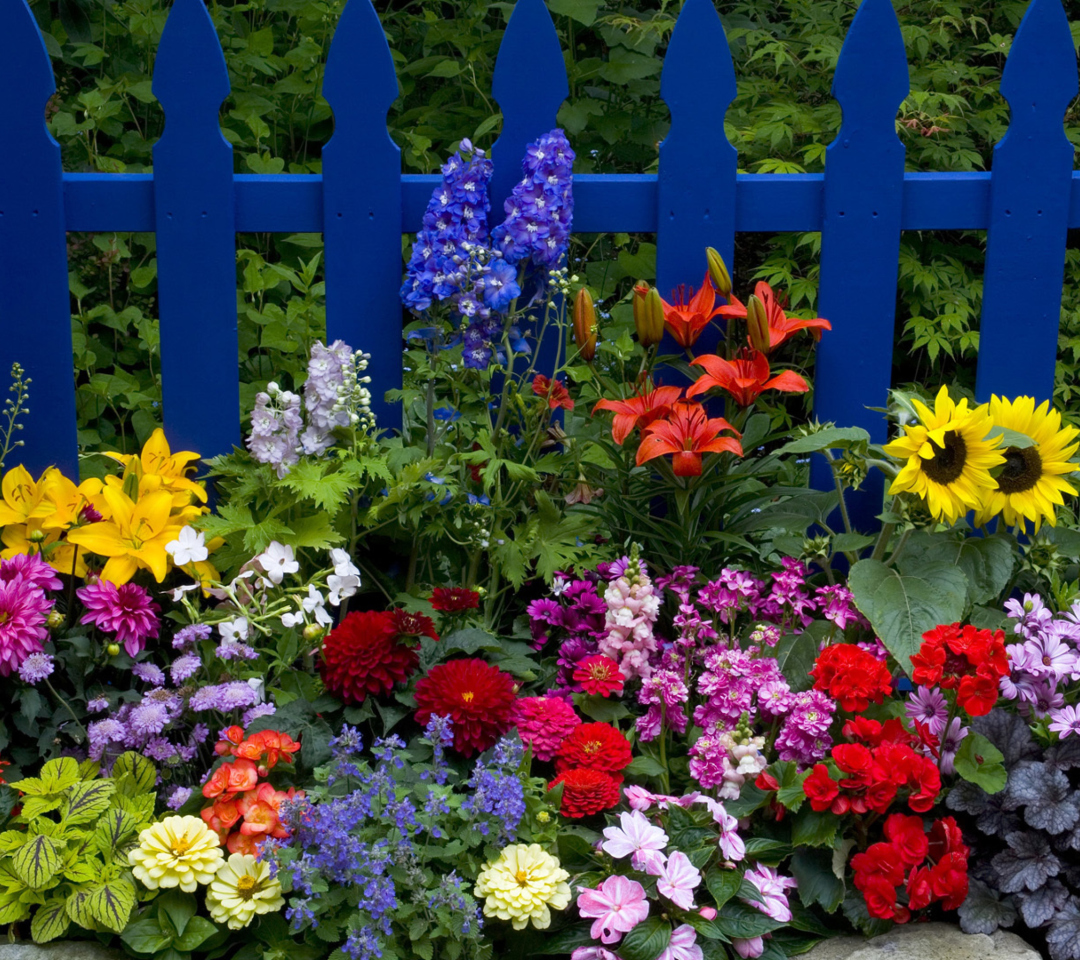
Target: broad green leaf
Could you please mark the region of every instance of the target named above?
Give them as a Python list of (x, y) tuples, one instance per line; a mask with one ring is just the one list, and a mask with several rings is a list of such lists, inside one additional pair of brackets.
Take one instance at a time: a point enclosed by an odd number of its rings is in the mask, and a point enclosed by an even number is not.
[(35, 821), (43, 814), (58, 809), (63, 803), (63, 795), (54, 795), (52, 796), (32, 796), (25, 798), (22, 807), (22, 817), (28, 821)]
[(665, 768), (657, 761), (651, 757), (643, 756), (636, 756), (624, 770), (623, 773), (630, 776), (641, 777), (657, 777), (663, 774)]
[(93, 822), (108, 808), (110, 800), (117, 786), (110, 780), (96, 780), (75, 784), (66, 792), (61, 810), (61, 814), (64, 824), (68, 826)]
[(717, 925), (725, 935), (731, 938), (749, 939), (769, 933), (781, 926), (782, 924), (756, 909), (733, 899), (724, 905), (715, 920)]
[(123, 932), (135, 904), (136, 896), (135, 890), (130, 882), (121, 877), (90, 890), (87, 905), (90, 914), (104, 926), (118, 934)]
[(964, 779), (981, 787), (985, 792), (992, 794), (1000, 792), (1006, 786), (1007, 774), (1003, 762), (1003, 754), (988, 739), (977, 733), (969, 732), (958, 749), (955, 759), (955, 772)]
[(0, 857), (4, 856), (11, 853), (16, 850), (24, 844), (29, 837), (24, 831), (7, 830), (0, 833)]
[(64, 898), (59, 899), (51, 899), (37, 909), (31, 923), (31, 935), (35, 943), (44, 943), (61, 937), (67, 930), (70, 924), (70, 919), (66, 913)]
[(102, 864), (94, 858), (87, 858), (84, 851), (76, 850), (69, 857), (69, 861), (62, 871), (65, 879), (75, 884), (91, 883), (99, 877), (102, 869)]
[(740, 869), (728, 870), (717, 868), (710, 871), (705, 877), (707, 889), (714, 899), (716, 908), (720, 908), (737, 894), (743, 882), (743, 873)]
[[(797, 692), (808, 689), (814, 684), (810, 672), (813, 668), (819, 649), (820, 639), (809, 632), (782, 636), (773, 653), (779, 669), (793, 691)], [(828, 626), (826, 621), (817, 621)]]
[[(159, 912), (164, 912), (171, 922), (178, 936), (183, 935), (188, 924), (197, 911), (197, 905), (194, 895), (174, 888), (165, 891), (157, 898), (156, 902)], [(195, 949), (185, 947), (184, 949)]]
[(172, 938), (164, 934), (160, 925), (156, 919), (144, 917), (128, 925), (121, 936), (123, 943), (135, 953), (150, 954), (158, 954), (172, 944)]
[(837, 534), (833, 539), (832, 546), (836, 551), (843, 552), (859, 551), (870, 545), (875, 541), (875, 537), (855, 532)]
[(820, 904), (827, 913), (833, 913), (843, 901), (845, 894), (845, 883), (835, 876), (832, 870), (832, 851), (824, 849), (801, 849), (796, 851), (792, 858), (790, 868), (793, 876), (798, 882), (799, 897), (805, 906)]
[(39, 774), (45, 792), (51, 794), (62, 792), (77, 783), (81, 780), (78, 762), (72, 757), (61, 757), (46, 763)]
[(927, 563), (942, 562), (959, 567), (967, 576), (969, 597), (974, 604), (997, 603), (1001, 593), (1011, 581), (1016, 559), (1016, 545), (1013, 538), (999, 534), (984, 537), (947, 534), (932, 534), (919, 532), (910, 536), (897, 564), (903, 573), (919, 575)]
[(657, 916), (650, 916), (635, 926), (624, 938), (619, 945), (619, 956), (624, 960), (654, 960), (669, 944), (672, 929), (670, 922)]
[(629, 710), (617, 699), (585, 694), (575, 694), (573, 699), (578, 709), (584, 714), (594, 721), (608, 723), (621, 719), (629, 715)]
[(547, 0), (548, 9), (553, 13), (566, 15), (587, 27), (592, 26), (596, 19), (598, 9), (603, 5), (603, 0)]
[(218, 933), (218, 929), (214, 923), (202, 917), (194, 916), (190, 920), (182, 936), (173, 942), (174, 948), (180, 951), (189, 952), (197, 949), (209, 938)]
[(33, 890), (41, 890), (48, 886), (61, 868), (61, 858), (53, 840), (45, 836), (39, 835), (30, 838), (15, 854), (12, 859), (12, 867), (21, 881)]
[(0, 924), (4, 926), (24, 920), (30, 915), (31, 905), (22, 902), (19, 892), (5, 892), (0, 894)]
[(852, 443), (863, 442), (869, 442), (871, 438), (868, 432), (862, 428), (854, 427), (843, 428), (839, 427), (826, 427), (808, 436), (800, 437), (787, 443), (775, 453), (780, 454), (806, 453), (820, 451), (827, 448), (844, 447)]
[(113, 766), (111, 773), (112, 778), (116, 783), (117, 791), (126, 796), (148, 793), (154, 789), (157, 777), (155, 769), (152, 763), (140, 754), (130, 751), (119, 756)]
[(986, 440), (992, 440), (998, 436), (1002, 437), (1001, 451), (1011, 447), (1022, 449), (1033, 446), (1035, 442), (1033, 438), (1024, 433), (1003, 427), (996, 424), (987, 435)]
[(809, 846), (811, 847), (832, 846), (839, 822), (838, 817), (826, 811), (820, 812), (815, 811), (808, 807), (804, 807), (794, 818), (792, 822), (792, 846), (797, 847)]
[(44, 783), (40, 778), (29, 777), (6, 784), (11, 788), (24, 794), (28, 797), (39, 796), (44, 796), (49, 792)]
[(87, 929), (94, 929), (94, 919), (89, 909), (90, 890), (81, 888), (74, 891), (67, 899), (65, 905), (68, 915), (74, 922)]
[(116, 850), (136, 832), (137, 824), (135, 817), (122, 809), (114, 808), (107, 811), (101, 818), (95, 826), (93, 837), (96, 845), (103, 854), (107, 855)]
[(920, 648), (923, 633), (940, 624), (957, 622), (963, 616), (968, 580), (961, 569), (946, 563), (930, 563), (921, 568), (921, 575), (903, 574), (879, 561), (868, 559), (857, 562), (851, 569), (848, 580), (857, 607), (868, 619), (883, 643), (905, 672), (911, 673), (910, 657)]
[(791, 844), (785, 843), (781, 841), (764, 837), (750, 837), (745, 842), (747, 857), (775, 865), (791, 853)]

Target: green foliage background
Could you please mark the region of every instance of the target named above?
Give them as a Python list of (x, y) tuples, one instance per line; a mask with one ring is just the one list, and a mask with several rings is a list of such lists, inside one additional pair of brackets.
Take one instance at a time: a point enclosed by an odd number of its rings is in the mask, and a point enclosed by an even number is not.
[[(768, 173), (819, 172), (842, 116), (829, 91), (843, 38), (857, 7), (856, 0), (752, 0), (718, 5), (736, 65), (739, 93), (724, 122), (744, 172)], [(62, 145), (66, 170), (147, 172), (164, 117), (150, 90), (154, 57), (169, 5), (167, 0), (32, 0), (57, 74), (58, 92), (46, 109), (49, 128)], [(208, 0), (229, 67), (232, 94), (221, 110), (222, 131), (234, 147), (238, 173), (320, 172), (320, 148), (332, 133), (332, 115), (319, 94), (325, 59), (344, 0)], [(81, 443), (87, 448), (134, 448), (160, 420), (154, 236), (149, 234), (72, 235), (69, 245)], [(676, 0), (548, 0), (565, 53), (571, 94), (558, 115), (579, 155), (579, 172), (647, 172), (657, 169), (657, 147), (670, 122), (659, 92), (663, 52), (682, 4)], [(1025, 1), (914, 0), (897, 5), (910, 64), (912, 92), (897, 115), (909, 170), (987, 170), (994, 144), (1007, 130), (1009, 108), (997, 92), (1002, 68)], [(407, 172), (432, 172), (463, 135), (486, 147), (498, 136), (501, 119), (490, 92), (493, 65), (512, 4), (482, 0), (376, 0), (399, 74), (400, 94), (387, 120)], [(897, 319), (897, 382), (972, 384), (982, 286), (983, 236), (974, 232), (905, 233), (901, 250)], [(301, 377), (308, 347), (325, 331), (320, 235), (244, 235), (238, 255), (239, 356), (245, 413), (259, 384), (273, 377), (290, 387)], [(817, 285), (819, 234), (740, 235), (735, 266), (737, 284), (759, 276), (788, 291), (792, 308), (813, 310)], [(579, 237), (574, 267), (605, 300), (622, 295), (632, 279), (653, 279), (652, 237)], [(1080, 367), (1080, 249), (1068, 250), (1056, 399), (1080, 411), (1076, 374)], [(1080, 140), (1079, 112), (1073, 103), (1065, 126), (1070, 139)], [(1067, 5), (1071, 20), (1080, 21), (1074, 2)]]

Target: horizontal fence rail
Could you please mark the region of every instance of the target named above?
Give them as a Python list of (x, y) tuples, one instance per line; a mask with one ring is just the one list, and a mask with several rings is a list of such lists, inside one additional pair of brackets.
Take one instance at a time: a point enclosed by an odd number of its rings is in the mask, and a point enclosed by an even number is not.
[[(23, 460), (35, 471), (51, 463), (77, 474), (74, 385), (65, 232), (156, 232), (164, 424), (171, 443), (212, 457), (239, 442), (235, 234), (251, 232), (323, 233), (325, 246), (327, 336), (370, 352), (376, 412), (383, 427), (400, 423), (400, 411), (382, 401), (382, 394), (401, 384), (401, 233), (415, 232), (438, 176), (401, 175), (399, 150), (387, 134), (386, 116), (399, 91), (393, 61), (371, 0), (348, 0), (330, 49), (322, 91), (334, 113), (334, 134), (324, 147), (322, 175), (234, 175), (232, 152), (218, 125), (218, 109), (230, 91), (225, 61), (203, 0), (174, 0), (156, 58), (153, 88), (167, 119), (150, 174), (64, 173), (58, 145), (45, 128), (43, 108), (56, 88), (48, 55), (26, 0), (0, 0), (0, 87), (9, 92), (0, 114), (0, 370), (19, 360), (35, 381)], [(1078, 88), (1076, 56), (1061, 0), (1032, 0), (1012, 44), (1000, 87), (1011, 108), (1011, 123), (988, 173), (906, 172), (895, 116), (910, 87), (902, 37), (890, 0), (863, 0), (845, 39), (832, 89), (844, 115), (821, 174), (736, 175), (736, 152), (724, 135), (723, 118), (736, 93), (735, 69), (713, 0), (685, 0), (664, 60), (660, 91), (672, 118), (655, 173), (575, 176), (575, 232), (655, 232), (659, 289), (701, 282), (706, 244), (731, 259), (736, 232), (821, 231), (820, 309), (835, 328), (818, 346), (815, 412), (820, 419), (864, 427), (882, 441), (886, 424), (869, 407), (884, 405), (890, 384), (900, 231), (985, 229), (988, 245), (976, 389), (981, 400), (993, 392), (1052, 397), (1067, 229), (1080, 227), (1080, 178), (1062, 120)], [(517, 0), (498, 54), (492, 92), (503, 114), (502, 133), (493, 148), (492, 219), (497, 220), (518, 174), (525, 145), (551, 128), (568, 89), (562, 51), (544, 0)]]

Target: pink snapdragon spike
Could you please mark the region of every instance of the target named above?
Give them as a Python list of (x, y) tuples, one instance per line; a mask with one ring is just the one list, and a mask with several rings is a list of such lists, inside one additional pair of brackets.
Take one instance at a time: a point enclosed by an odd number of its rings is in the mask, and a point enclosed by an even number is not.
[(658, 955), (657, 960), (703, 960), (703, 951), (696, 943), (696, 930), (688, 924), (683, 924), (673, 930), (667, 947)]
[(606, 839), (601, 844), (602, 849), (614, 858), (618, 859), (629, 855), (634, 869), (648, 871), (648, 863), (658, 860), (663, 861), (663, 851), (669, 839), (663, 829), (652, 824), (640, 811), (619, 813), (620, 826), (607, 827), (603, 832)]
[(694, 908), (694, 892), (701, 883), (701, 874), (693, 865), (684, 852), (674, 851), (665, 862), (653, 862), (647, 866), (647, 872), (658, 877), (657, 888), (658, 892), (669, 899), (680, 909), (687, 910)]
[(605, 879), (597, 889), (585, 888), (580, 891), (577, 903), (581, 917), (594, 919), (591, 929), (591, 936), (605, 944), (617, 943), (624, 933), (628, 933), (648, 916), (649, 906), (645, 890), (639, 882), (617, 875)]

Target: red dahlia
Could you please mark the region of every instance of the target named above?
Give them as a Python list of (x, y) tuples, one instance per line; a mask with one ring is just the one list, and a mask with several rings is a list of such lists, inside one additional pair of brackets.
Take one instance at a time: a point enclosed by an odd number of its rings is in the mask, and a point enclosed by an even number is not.
[(435, 610), (445, 613), (457, 613), (478, 608), (480, 596), (478, 592), (465, 588), (448, 588), (438, 587), (433, 590), (431, 604)]
[(573, 679), (579, 682), (586, 693), (606, 697), (613, 693), (622, 693), (625, 677), (620, 671), (617, 662), (606, 656), (598, 654), (578, 660), (573, 673)]
[(846, 711), (857, 713), (866, 710), (870, 702), (879, 703), (892, 691), (892, 676), (885, 664), (868, 652), (853, 644), (836, 644), (825, 648), (819, 655), (810, 675), (815, 678), (815, 688), (827, 692)]
[(414, 693), (418, 708), (416, 721), (424, 727), (433, 714), (451, 717), (455, 749), (466, 757), (489, 748), (509, 729), (516, 696), (516, 684), (510, 675), (478, 658), (453, 660), (436, 666), (417, 682)]
[(398, 608), (391, 611), (395, 627), (399, 635), (405, 637), (413, 637), (426, 636), (435, 641), (439, 640), (433, 620), (425, 615)]
[(549, 790), (562, 783), (563, 791), (560, 812), (566, 817), (579, 818), (597, 813), (615, 806), (619, 803), (622, 776), (586, 768), (574, 768), (561, 773), (547, 785)]
[(615, 774), (624, 769), (632, 760), (631, 746), (625, 736), (610, 724), (594, 722), (581, 724), (563, 741), (556, 754), (555, 760), (556, 772), (561, 773), (571, 768), (587, 768)]
[(328, 634), (323, 643), (320, 672), (327, 690), (347, 704), (361, 704), (368, 695), (379, 695), (389, 692), (395, 684), (406, 680), (418, 666), (418, 655), (415, 649), (399, 642), (393, 615), (387, 612), (355, 611), (349, 613), (339, 625)]

